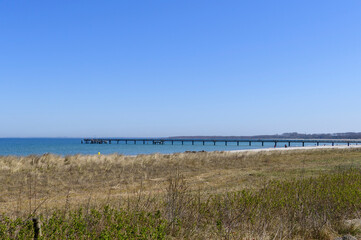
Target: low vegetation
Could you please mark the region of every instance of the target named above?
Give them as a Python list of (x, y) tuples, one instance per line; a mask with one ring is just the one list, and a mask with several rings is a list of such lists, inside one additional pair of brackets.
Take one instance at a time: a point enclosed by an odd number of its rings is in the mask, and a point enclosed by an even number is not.
[(332, 239), (336, 236), (348, 233), (360, 237), (359, 228), (345, 224), (345, 220), (361, 218), (361, 149), (327, 149), (266, 152), (254, 153), (250, 152), (234, 153), (223, 152), (203, 153), (182, 153), (170, 155), (146, 155), (133, 157), (120, 155), (90, 156), (77, 155), (64, 157), (51, 155), (19, 157), (7, 156), (0, 157), (0, 208), (0, 239), (30, 239), (34, 234), (32, 217), (39, 218), (42, 224), (42, 239), (151, 239), (186, 238), (195, 239)]

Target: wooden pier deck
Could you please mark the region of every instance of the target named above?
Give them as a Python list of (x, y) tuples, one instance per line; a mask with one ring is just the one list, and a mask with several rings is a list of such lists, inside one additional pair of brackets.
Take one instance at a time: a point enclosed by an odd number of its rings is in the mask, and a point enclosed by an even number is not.
[(90, 144), (110, 144), (114, 143), (129, 144), (165, 144), (167, 143), (173, 145), (176, 143), (184, 145), (186, 143), (190, 143), (193, 145), (196, 143), (202, 143), (204, 146), (206, 143), (216, 145), (216, 143), (224, 143), (227, 147), (228, 143), (236, 143), (238, 147), (240, 143), (248, 143), (251, 147), (253, 143), (261, 143), (263, 147), (265, 143), (274, 143), (274, 147), (281, 143), (291, 146), (291, 143), (302, 143), (302, 146), (305, 146), (305, 143), (310, 144), (314, 144), (318, 146), (321, 144), (330, 144), (333, 146), (336, 144), (347, 144), (348, 146), (351, 144), (361, 144), (361, 139), (190, 139), (168, 138), (85, 138), (81, 140), (81, 143)]

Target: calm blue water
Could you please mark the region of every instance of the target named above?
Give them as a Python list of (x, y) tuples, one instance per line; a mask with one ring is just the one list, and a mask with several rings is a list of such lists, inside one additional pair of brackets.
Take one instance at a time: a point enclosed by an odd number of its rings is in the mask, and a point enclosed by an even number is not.
[[(21, 156), (33, 154), (39, 154), (50, 153), (62, 155), (83, 154), (97, 154), (98, 152), (105, 154), (117, 153), (127, 155), (147, 154), (154, 153), (171, 153), (189, 151), (223, 151), (249, 149), (268, 148), (274, 148), (274, 143), (265, 143), (263, 148), (260, 143), (252, 143), (252, 147), (247, 143), (240, 143), (240, 147), (235, 144), (237, 143), (228, 143), (228, 146), (220, 142), (215, 146), (210, 142), (203, 146), (201, 142), (193, 145), (189, 142), (184, 145), (180, 143), (159, 145), (147, 144), (143, 145), (140, 141), (135, 144), (131, 142), (127, 144), (122, 143), (116, 144), (116, 142), (111, 144), (81, 144), (81, 139), (71, 138), (0, 138), (0, 155), (17, 155)], [(290, 146), (300, 146), (302, 145), (294, 143)], [(284, 147), (284, 144), (279, 143), (278, 147)], [(305, 144), (305, 146), (314, 146), (314, 144)]]

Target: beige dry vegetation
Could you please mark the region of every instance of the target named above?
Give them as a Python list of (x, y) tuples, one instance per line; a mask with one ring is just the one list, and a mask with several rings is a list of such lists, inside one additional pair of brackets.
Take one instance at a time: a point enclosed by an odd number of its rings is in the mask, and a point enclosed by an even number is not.
[(126, 204), (126, 199), (139, 197), (140, 192), (144, 196), (164, 194), (169, 183), (168, 179), (177, 175), (182, 175), (190, 191), (211, 194), (227, 192), (253, 188), (257, 189), (265, 185), (268, 181), (276, 179), (286, 180), (293, 178), (305, 178), (318, 175), (341, 167), (359, 167), (361, 163), (361, 149), (355, 148), (351, 149), (325, 149), (261, 152), (214, 152), (180, 153), (167, 155), (159, 154), (131, 156), (125, 156), (116, 154), (108, 155), (84, 155), (60, 156), (49, 154), (39, 156), (33, 155), (23, 157), (5, 156), (0, 156), (0, 212), (18, 215), (27, 214), (33, 211), (40, 205), (38, 212), (56, 208), (75, 208), (85, 204), (100, 205), (107, 203)]

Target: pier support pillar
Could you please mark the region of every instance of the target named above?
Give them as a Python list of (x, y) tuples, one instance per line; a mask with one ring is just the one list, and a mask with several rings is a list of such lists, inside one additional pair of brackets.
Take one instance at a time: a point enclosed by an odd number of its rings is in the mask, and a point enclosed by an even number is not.
[(128, 142), (129, 141), (125, 140), (125, 144), (128, 144)]
[(264, 142), (262, 140), (262, 146), (264, 146)]
[(288, 142), (288, 146), (290, 147), (291, 143), (292, 142)]
[(249, 141), (249, 146), (251, 146), (251, 141)]
[(227, 146), (228, 142), (226, 140), (225, 142), (225, 146)]
[(182, 145), (184, 145), (184, 141), (182, 141)]
[(237, 146), (239, 146), (239, 141), (237, 141)]
[(302, 146), (304, 147), (305, 146), (305, 142), (302, 142)]
[(212, 141), (214, 142), (214, 145), (216, 145), (216, 141)]
[(171, 142), (172, 146), (174, 143), (173, 139)]
[(319, 146), (319, 142), (317, 142), (317, 146)]
[(194, 145), (194, 141), (192, 139), (192, 145)]
[(350, 142), (348, 142), (348, 146), (350, 146)]
[(136, 144), (136, 140), (134, 140), (134, 144)]
[(334, 142), (332, 142), (332, 146), (334, 146)]
[(143, 144), (145, 144), (145, 140), (143, 140)]
[(203, 145), (205, 145), (205, 141), (203, 141)]

